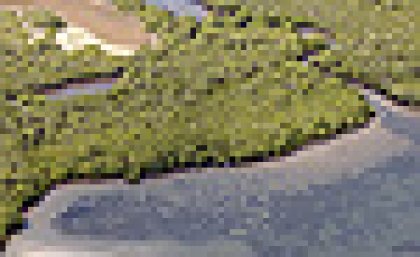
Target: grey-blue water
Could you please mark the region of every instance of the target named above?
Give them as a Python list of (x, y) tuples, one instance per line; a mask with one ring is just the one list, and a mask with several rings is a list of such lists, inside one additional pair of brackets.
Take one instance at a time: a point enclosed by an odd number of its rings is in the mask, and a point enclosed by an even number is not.
[[(273, 188), (271, 182), (282, 179), (282, 174), (273, 172), (233, 173), (186, 174), (185, 178), (171, 179), (164, 183), (133, 185), (123, 190), (110, 186), (94, 193), (87, 192), (74, 201), (61, 201), (60, 211), (51, 220), (51, 226), (57, 234), (72, 235), (85, 239), (107, 241), (110, 246), (125, 241), (137, 242), (143, 245), (157, 241), (174, 241), (187, 248), (210, 242), (240, 243), (247, 248), (238, 247), (236, 256), (291, 256), (295, 257), (316, 256), (330, 257), (420, 256), (420, 157), (420, 118), (410, 118), (385, 110), (377, 101), (370, 101), (382, 118), (382, 125), (396, 135), (407, 135), (412, 141), (411, 149), (402, 156), (395, 156), (352, 178), (345, 177), (332, 183), (310, 185), (305, 189), (292, 192)], [(148, 0), (148, 4), (157, 4), (180, 14), (200, 12), (196, 7), (184, 11), (183, 3), (190, 4), (189, 0), (171, 1)], [(201, 251), (197, 256), (216, 256)], [(168, 250), (167, 256), (176, 256)], [(162, 256), (153, 254), (153, 248), (149, 256)], [(43, 234), (37, 234), (41, 241)]]
[(83, 95), (93, 95), (104, 94), (113, 87), (113, 84), (109, 83), (90, 83), (92, 84), (87, 84), (82, 88), (76, 88), (60, 89), (57, 94), (48, 95), (47, 98), (49, 100), (53, 100), (68, 99), (69, 97)]
[[(65, 211), (59, 212), (51, 220), (51, 226), (58, 234), (73, 235), (94, 240), (106, 240), (111, 245), (123, 241), (134, 241), (144, 245), (156, 241), (174, 241), (187, 248), (210, 242), (241, 242), (246, 248), (237, 248), (238, 256), (291, 256), (295, 257), (316, 256), (368, 257), (381, 256), (420, 256), (420, 172), (420, 157), (420, 119), (404, 117), (400, 114), (388, 112), (377, 101), (371, 101), (382, 118), (383, 127), (391, 129), (395, 135), (407, 135), (412, 141), (411, 149), (404, 156), (392, 157), (354, 178), (346, 178), (324, 185), (309, 185), (307, 189), (291, 192), (283, 189), (273, 189), (270, 182), (283, 179), (280, 173), (260, 172), (250, 174), (230, 173), (188, 174), (185, 178), (171, 179), (165, 183), (153, 185), (133, 185), (126, 189), (105, 188), (92, 194), (87, 192), (74, 201), (62, 202)], [(199, 6), (188, 0), (176, 1), (146, 0), (147, 4), (157, 5), (178, 15), (196, 16), (199, 21), (204, 13)], [(63, 93), (69, 95), (98, 93), (93, 88), (91, 91), (70, 90)], [(198, 256), (213, 256), (202, 251)], [(167, 256), (174, 256), (168, 251)]]
[[(306, 190), (298, 190), (293, 193), (280, 189), (274, 189), (269, 185), (273, 180), (282, 179), (280, 174), (263, 172), (250, 174), (234, 173), (188, 174), (184, 178), (172, 179), (165, 183), (153, 185), (132, 185), (129, 189), (117, 190), (110, 187), (94, 194), (87, 193), (74, 202), (62, 203), (68, 208), (51, 219), (51, 226), (60, 234), (83, 236), (93, 240), (106, 240), (110, 244), (127, 240), (145, 243), (155, 241), (175, 241), (187, 247), (217, 241), (231, 242), (240, 242), (250, 249), (247, 256), (291, 256), (295, 257), (316, 256), (382, 256), (420, 256), (420, 180), (420, 157), (420, 119), (404, 117), (397, 113), (392, 113), (382, 110), (378, 114), (382, 115), (383, 126), (392, 130), (394, 134), (407, 135), (414, 142), (404, 156), (392, 157), (354, 178), (344, 178), (333, 183), (324, 185), (309, 185)], [(378, 102), (372, 102), (380, 110)]]
[(206, 14), (203, 9), (204, 8), (200, 5), (201, 1), (202, 0), (146, 0), (146, 4), (150, 5), (154, 5), (159, 7), (165, 10), (175, 12), (173, 13), (177, 16), (187, 16), (196, 17), (196, 21), (200, 21), (204, 18)]

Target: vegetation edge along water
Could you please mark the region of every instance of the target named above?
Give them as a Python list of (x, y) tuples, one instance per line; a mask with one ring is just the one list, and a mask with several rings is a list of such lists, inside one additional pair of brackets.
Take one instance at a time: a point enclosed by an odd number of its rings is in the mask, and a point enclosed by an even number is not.
[[(321, 34), (314, 33), (312, 38), (304, 39), (296, 31), (294, 18), (270, 11), (241, 7), (236, 10), (237, 16), (210, 16), (198, 25), (194, 19), (186, 17), (171, 17), (166, 13), (153, 8), (144, 10), (151, 17), (161, 17), (161, 24), (150, 22), (149, 29), (161, 33), (168, 47), (158, 50), (145, 48), (132, 57), (108, 57), (96, 46), (88, 46), (79, 51), (65, 52), (54, 42), (54, 34), (65, 24), (59, 17), (46, 13), (34, 13), (20, 18), (13, 13), (2, 15), (1, 29), (7, 33), (2, 33), (0, 42), (6, 61), (0, 69), (5, 74), (2, 78), (1, 135), (1, 186), (2, 197), (1, 201), (0, 234), (3, 238), (22, 227), (22, 213), (50, 188), (52, 183), (74, 178), (117, 176), (136, 181), (141, 175), (138, 171), (158, 170), (197, 163), (218, 165), (228, 162), (236, 163), (246, 156), (260, 157), (283, 154), (313, 138), (321, 138), (368, 121), (372, 110), (354, 89), (346, 88), (342, 79), (325, 77), (313, 63), (330, 58), (331, 51)], [(34, 84), (56, 83), (66, 77), (80, 76), (88, 72), (109, 72), (116, 67), (125, 67), (125, 72), (108, 94), (72, 97), (63, 100), (49, 101), (43, 95), (35, 94)], [(25, 22), (34, 24), (45, 31), (46, 36), (28, 45), (30, 32), (20, 27)], [(307, 62), (299, 61), (305, 51), (317, 52)], [(230, 57), (228, 62), (219, 56)], [(192, 33), (191, 28), (195, 28), (199, 33)]]

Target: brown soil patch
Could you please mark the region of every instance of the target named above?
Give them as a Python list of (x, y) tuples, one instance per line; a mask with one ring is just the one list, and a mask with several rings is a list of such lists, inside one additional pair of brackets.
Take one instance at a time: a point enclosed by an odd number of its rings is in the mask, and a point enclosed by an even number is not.
[(124, 14), (120, 12), (113, 6), (108, 4), (103, 1), (82, 0), (0, 0), (0, 9), (25, 10), (47, 10), (55, 12), (59, 16), (63, 17), (65, 21), (78, 27), (83, 27), (90, 33), (94, 34), (98, 39), (102, 39), (107, 44), (119, 45), (131, 50), (137, 50), (142, 44), (154, 44), (156, 40), (156, 35), (145, 32), (145, 24), (136, 17)]

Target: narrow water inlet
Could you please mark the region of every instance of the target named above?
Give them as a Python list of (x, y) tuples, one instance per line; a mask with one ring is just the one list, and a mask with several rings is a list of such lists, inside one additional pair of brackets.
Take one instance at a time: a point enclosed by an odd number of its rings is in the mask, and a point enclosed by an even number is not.
[(44, 84), (34, 85), (35, 93), (37, 95), (45, 95), (47, 100), (57, 100), (64, 99), (68, 97), (82, 95), (93, 95), (97, 94), (106, 93), (108, 89), (112, 89), (113, 86), (122, 75), (124, 71), (124, 68), (120, 67), (109, 73), (101, 73), (85, 74), (84, 76), (77, 78), (70, 78), (64, 79), (60, 82), (56, 84)]
[(80, 87), (70, 87), (65, 89), (55, 90), (54, 89), (54, 93), (50, 94), (47, 95), (46, 99), (51, 100), (56, 100), (65, 99), (71, 96), (88, 95), (94, 95), (104, 93), (113, 87), (113, 83), (104, 83), (96, 84), (98, 83), (95, 83), (91, 84), (87, 84), (83, 85)]

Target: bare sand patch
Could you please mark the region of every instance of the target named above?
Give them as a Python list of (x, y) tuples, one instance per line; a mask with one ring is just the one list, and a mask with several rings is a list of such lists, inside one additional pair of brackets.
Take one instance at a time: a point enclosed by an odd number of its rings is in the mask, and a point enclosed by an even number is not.
[[(139, 49), (142, 45), (147, 44), (155, 45), (159, 42), (156, 34), (146, 33), (145, 28), (145, 24), (136, 17), (120, 12), (113, 6), (104, 1), (82, 0), (74, 0), (70, 1), (64, 0), (0, 0), (0, 9), (5, 10), (15, 10), (19, 11), (32, 10), (47, 10), (55, 13), (66, 21), (70, 25), (61, 37), (62, 44), (69, 43), (65, 41), (77, 41), (81, 44), (88, 42), (95, 44), (100, 44), (105, 50), (109, 51), (113, 50), (130, 54), (134, 51)], [(114, 54), (121, 54), (117, 52)]]

